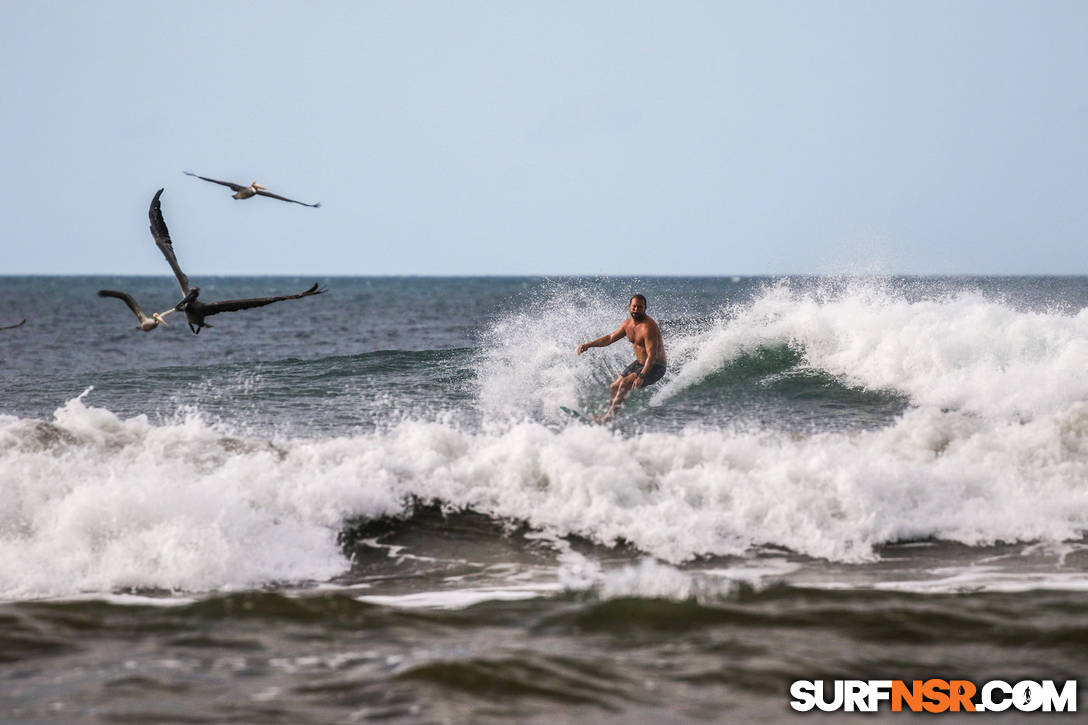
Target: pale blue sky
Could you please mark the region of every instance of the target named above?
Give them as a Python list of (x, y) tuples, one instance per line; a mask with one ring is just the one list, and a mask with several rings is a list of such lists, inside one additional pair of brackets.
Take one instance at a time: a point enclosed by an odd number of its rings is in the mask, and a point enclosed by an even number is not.
[[(1, 274), (49, 273), (169, 274), (147, 231), (146, 208), (155, 190), (164, 185), (163, 208), (182, 264), (190, 274), (710, 274), (876, 272), (903, 273), (1086, 273), (1088, 233), (1088, 3), (1084, 2), (279, 2), (56, 2), (4, 0), (0, 4), (0, 127), (4, 148), (0, 187)], [(317, 210), (265, 199), (233, 201), (228, 190), (182, 175), (183, 170), (244, 183), (256, 179), (280, 194), (325, 205)]]

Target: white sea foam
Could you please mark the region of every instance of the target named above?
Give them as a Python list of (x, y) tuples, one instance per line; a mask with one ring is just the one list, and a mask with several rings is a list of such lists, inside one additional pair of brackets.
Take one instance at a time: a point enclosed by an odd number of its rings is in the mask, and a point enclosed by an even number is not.
[[(484, 336), (479, 369), (479, 405), (489, 420), (558, 418), (558, 405), (581, 409), (581, 402), (591, 390), (596, 394), (610, 382), (615, 370), (626, 366), (632, 358), (629, 345), (618, 344), (606, 349), (591, 349), (581, 356), (576, 355), (577, 346), (618, 328), (617, 303), (591, 288), (560, 288), (542, 297), (536, 305), (521, 313), (508, 315), (494, 322)], [(621, 300), (619, 312), (625, 311)]]
[[(1026, 418), (1060, 409), (1072, 402), (1088, 400), (1088, 375), (1084, 374), (1088, 351), (1088, 307), (1075, 314), (1023, 310), (973, 291), (959, 291), (912, 300), (889, 285), (871, 281), (816, 286), (783, 280), (770, 285), (749, 304), (723, 306), (714, 321), (672, 329), (666, 340), (670, 373), (650, 391), (651, 405), (659, 405), (725, 367), (740, 356), (785, 345), (799, 352), (805, 364), (860, 388), (905, 394), (915, 406), (954, 409), (987, 416)], [(598, 398), (615, 373), (633, 358), (626, 342), (575, 356), (576, 345), (616, 329), (623, 316), (623, 301), (586, 288), (562, 289), (541, 300), (538, 307), (498, 320), (487, 333), (480, 366), (480, 405), (489, 417), (553, 417), (558, 404), (578, 408), (582, 400)]]
[(0, 597), (48, 596), (131, 587), (157, 587), (196, 590), (253, 586), (272, 581), (324, 580), (343, 570), (345, 563), (334, 542), (342, 518), (354, 511), (387, 512), (400, 510), (400, 503), (382, 485), (360, 486), (351, 475), (341, 475), (339, 445), (355, 446), (349, 441), (326, 440), (320, 454), (323, 460), (314, 467), (314, 449), (297, 445), (280, 448), (265, 441), (229, 438), (194, 415), (175, 425), (152, 426), (143, 415), (123, 421), (106, 410), (85, 405), (81, 395), (56, 412), (53, 424), (8, 418), (0, 424), (0, 486), (4, 499), (0, 509)]
[(799, 566), (780, 559), (769, 559), (725, 569), (702, 569), (686, 571), (648, 557), (635, 564), (605, 570), (596, 562), (576, 554), (567, 554), (558, 572), (560, 582), (565, 590), (590, 592), (602, 599), (628, 598), (632, 597), (666, 599), (677, 601), (692, 600), (717, 600), (732, 595), (740, 584), (758, 587), (769, 581), (774, 581), (796, 570)]
[(497, 516), (520, 519), (558, 535), (576, 533), (603, 543), (625, 540), (665, 561), (679, 562), (701, 554), (741, 554), (757, 543), (773, 543), (809, 555), (844, 561), (866, 560), (874, 545), (891, 540), (931, 536), (975, 544), (1003, 540), (1065, 540), (1088, 530), (1088, 404), (1082, 402), (1025, 423), (988, 424), (976, 416), (915, 409), (889, 429), (863, 434), (828, 434), (799, 438), (780, 434), (703, 431), (623, 437), (597, 427), (577, 426), (557, 431), (535, 423), (519, 424), (502, 433), (464, 432), (436, 423), (406, 422), (385, 433), (345, 438), (268, 442), (227, 438), (196, 420), (156, 427), (141, 418), (121, 420), (76, 398), (57, 414), (56, 433), (42, 434), (39, 422), (9, 421), (0, 428), (0, 484), (6, 497), (0, 511), (0, 597), (45, 596), (137, 586), (198, 590), (250, 586), (271, 581), (325, 580), (348, 567), (336, 543), (336, 533), (349, 516), (374, 517), (401, 511), (407, 496), (437, 499)]
[(785, 344), (801, 352), (807, 365), (843, 379), (860, 388), (905, 393), (916, 406), (963, 410), (981, 415), (1028, 417), (1065, 408), (1070, 402), (1088, 400), (1088, 377), (1084, 374), (1088, 351), (1088, 307), (1076, 314), (1024, 311), (1005, 303), (986, 299), (981, 293), (965, 291), (912, 301), (880, 284), (859, 282), (833, 292), (820, 289), (797, 291), (787, 282), (778, 282), (745, 308), (726, 310), (714, 328), (678, 339), (672, 347), (679, 372), (655, 396), (656, 405), (708, 376), (738, 356), (764, 347)]
[(394, 607), (407, 608), (459, 609), (487, 601), (518, 601), (536, 598), (559, 592), (560, 584), (541, 583), (528, 585), (515, 585), (503, 587), (485, 587), (465, 589), (451, 589), (400, 595), (364, 595), (357, 597), (360, 601)]
[[(503, 424), (467, 430), (448, 422), (405, 420), (370, 434), (318, 439), (240, 438), (194, 414), (168, 424), (152, 424), (143, 415), (125, 420), (81, 397), (68, 401), (50, 422), (0, 417), (0, 598), (23, 598), (149, 586), (194, 591), (248, 587), (275, 581), (325, 581), (349, 567), (335, 537), (347, 519), (400, 513), (412, 496), (524, 521), (553, 536), (577, 534), (607, 545), (621, 540), (664, 562), (681, 562), (703, 554), (742, 554), (763, 543), (837, 561), (866, 561), (883, 542), (932, 536), (974, 545), (999, 541), (1064, 542), (1088, 532), (1088, 314), (1026, 312), (970, 294), (910, 302), (878, 288), (850, 290), (828, 297), (773, 287), (743, 309), (724, 310), (718, 321), (670, 338), (671, 374), (654, 394), (659, 403), (762, 343), (797, 345), (809, 364), (865, 387), (891, 389), (909, 397), (914, 406), (883, 430), (802, 436), (758, 429), (692, 429), (625, 436), (600, 427), (535, 422), (532, 413), (570, 400), (608, 379), (600, 358), (576, 358), (572, 349), (612, 320), (613, 306), (587, 299), (587, 311), (511, 319), (496, 326), (480, 363), (480, 406), (508, 414)], [(523, 332), (539, 318), (551, 325), (536, 343)], [(544, 398), (540, 375), (555, 383)]]

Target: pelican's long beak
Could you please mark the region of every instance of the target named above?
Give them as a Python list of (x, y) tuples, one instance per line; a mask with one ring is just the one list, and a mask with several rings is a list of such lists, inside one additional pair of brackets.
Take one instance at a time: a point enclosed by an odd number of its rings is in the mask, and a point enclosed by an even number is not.
[(160, 324), (164, 326), (169, 326), (165, 320), (160, 313), (154, 313), (153, 318)]
[(267, 187), (264, 186), (255, 181), (251, 183), (254, 189), (263, 190), (267, 190)]

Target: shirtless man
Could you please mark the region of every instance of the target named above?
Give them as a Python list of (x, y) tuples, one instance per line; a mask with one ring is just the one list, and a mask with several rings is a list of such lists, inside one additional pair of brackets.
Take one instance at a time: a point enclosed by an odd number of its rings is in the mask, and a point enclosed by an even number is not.
[(636, 360), (624, 369), (610, 386), (610, 402), (606, 414), (594, 420), (601, 423), (611, 421), (632, 387), (645, 387), (659, 380), (666, 372), (666, 356), (660, 331), (656, 322), (646, 314), (646, 297), (636, 293), (629, 301), (630, 317), (614, 332), (577, 347), (577, 354), (581, 355), (586, 349), (593, 347), (605, 347), (625, 337), (630, 340), (634, 349)]

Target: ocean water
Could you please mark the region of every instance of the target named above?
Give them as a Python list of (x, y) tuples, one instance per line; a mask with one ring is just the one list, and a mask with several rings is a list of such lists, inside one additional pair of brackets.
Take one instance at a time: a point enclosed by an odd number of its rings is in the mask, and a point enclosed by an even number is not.
[[(1088, 278), (212, 278), (199, 280), (206, 300), (297, 292), (320, 280), (328, 294), (210, 318), (213, 327), (193, 336), (177, 314), (166, 327), (143, 333), (120, 301), (95, 297), (97, 288), (128, 289), (147, 310), (168, 308), (179, 298), (172, 278), (2, 277), (0, 324), (28, 323), (0, 333), (0, 716), (3, 722), (775, 723), (860, 716), (795, 714), (788, 685), (798, 679), (1078, 679), (1084, 703), (1088, 653)], [(610, 427), (578, 422), (558, 408), (602, 412), (608, 383), (633, 357), (626, 341), (575, 356), (576, 345), (618, 328), (631, 293), (643, 292), (663, 332), (670, 367), (665, 379), (633, 396)], [(988, 720), (1041, 723), (1056, 716), (1007, 712)], [(910, 714), (883, 712), (866, 721), (910, 722)]]

